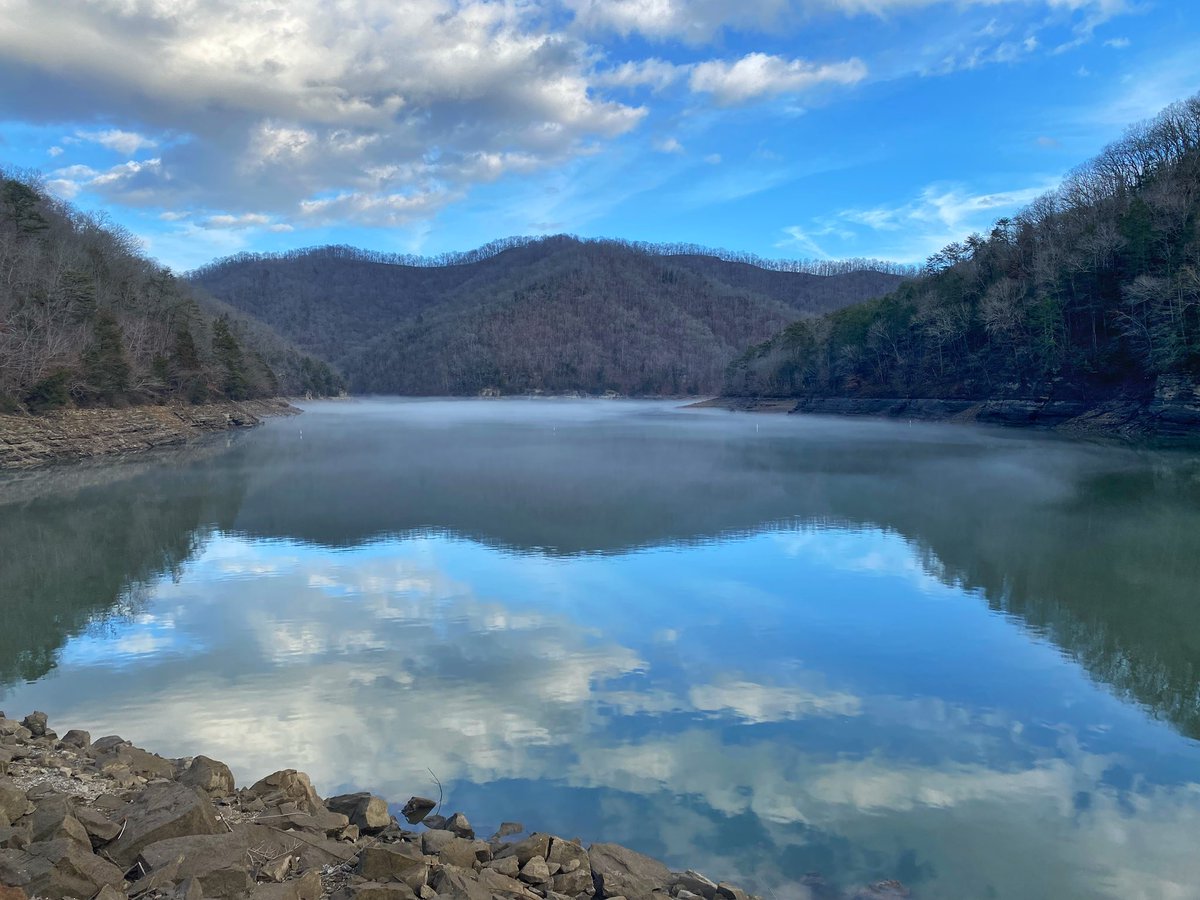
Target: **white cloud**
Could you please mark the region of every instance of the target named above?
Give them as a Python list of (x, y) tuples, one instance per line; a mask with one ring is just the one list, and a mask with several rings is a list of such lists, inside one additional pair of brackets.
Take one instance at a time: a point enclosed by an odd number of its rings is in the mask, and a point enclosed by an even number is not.
[(597, 72), (591, 82), (598, 86), (613, 87), (631, 89), (639, 87), (646, 87), (655, 92), (660, 92), (673, 84), (688, 71), (688, 67), (679, 65), (655, 58), (627, 62), (613, 68)]
[(47, 151), (47, 155), (53, 158), (57, 157), (64, 152), (62, 146), (51, 146)]
[(722, 161), (722, 156), (718, 153), (710, 153), (703, 158), (705, 162), (710, 165), (719, 165)]
[(141, 149), (152, 148), (158, 145), (158, 141), (146, 137), (135, 132), (113, 129), (101, 131), (76, 131), (75, 138), (94, 143), (127, 156), (133, 155)]
[(850, 59), (842, 62), (818, 65), (801, 59), (790, 60), (777, 56), (753, 52), (733, 62), (713, 60), (698, 64), (692, 70), (688, 84), (694, 92), (710, 94), (718, 105), (729, 106), (746, 103), (768, 96), (797, 93), (822, 84), (852, 85), (867, 77), (867, 66), (859, 59)]
[(674, 136), (657, 139), (654, 142), (654, 148), (657, 152), (672, 154), (679, 154), (683, 153), (685, 148)]
[(1119, 37), (1104, 41), (1104, 46), (1115, 49), (1125, 49), (1131, 45), (1131, 41), (1125, 37)]

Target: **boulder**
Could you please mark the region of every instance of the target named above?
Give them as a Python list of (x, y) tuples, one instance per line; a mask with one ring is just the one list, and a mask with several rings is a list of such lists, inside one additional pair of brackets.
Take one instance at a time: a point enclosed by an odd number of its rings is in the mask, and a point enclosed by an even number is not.
[(246, 836), (227, 832), (223, 834), (197, 835), (185, 835), (154, 842), (145, 847), (137, 857), (141, 867), (150, 873), (149, 879), (171, 881), (191, 877), (198, 879), (205, 898), (232, 898), (241, 896), (250, 890), (253, 883), (249, 873), (251, 841)]
[[(367, 882), (351, 887), (350, 894), (351, 900), (416, 900), (418, 895), (404, 883), (391, 882), (387, 883)], [(254, 900), (259, 900), (256, 894)]]
[(31, 844), (26, 853), (49, 864), (51, 869), (42, 877), (36, 878), (26, 887), (30, 894), (51, 900), (64, 897), (81, 898), (93, 897), (105, 885), (120, 886), (124, 881), (124, 873), (120, 868), (92, 853), (90, 847), (69, 839), (59, 839), (51, 841)]
[(46, 713), (40, 711), (36, 711), (31, 713), (22, 720), (21, 725), (28, 730), (33, 737), (41, 737), (45, 735), (47, 730), (48, 717)]
[(671, 893), (677, 896), (679, 891), (686, 891), (709, 900), (714, 900), (717, 894), (718, 885), (703, 875), (692, 870), (688, 870), (682, 873), (676, 873), (673, 877)]
[(720, 882), (717, 887), (717, 895), (724, 900), (749, 900), (748, 896), (745, 891), (733, 885), (724, 882)]
[(437, 803), (430, 799), (412, 795), (400, 812), (409, 824), (418, 824), (431, 812), (436, 808)]
[(491, 900), (491, 894), (477, 879), (474, 871), (453, 866), (445, 865), (434, 875), (434, 882), (432, 886), (440, 897), (453, 898), (457, 900)]
[(27, 797), (25, 792), (7, 777), (0, 777), (0, 824), (9, 824), (33, 811), (34, 807)]
[(493, 860), (485, 865), (485, 869), (494, 871), (511, 878), (516, 878), (520, 870), (520, 865), (515, 855), (511, 855), (506, 857)]
[(22, 888), (0, 884), (0, 900), (29, 900), (28, 895)]
[(654, 900), (650, 895), (655, 892), (665, 892), (672, 880), (672, 873), (663, 863), (619, 845), (601, 843), (591, 845), (588, 849), (589, 857), (596, 884), (605, 897), (625, 896), (630, 900)]
[(73, 729), (67, 732), (60, 740), (61, 746), (79, 749), (87, 749), (91, 744), (91, 737), (88, 731)]
[(441, 830), (426, 831), (422, 836), (422, 848), (424, 853), (437, 856), (442, 863), (469, 869), (473, 867), (477, 859), (475, 843), (458, 837), (449, 831)]
[(91, 839), (85, 828), (75, 817), (74, 805), (69, 797), (63, 794), (52, 794), (39, 800), (33, 813), (28, 816), (31, 840), (35, 843), (60, 839), (72, 840), (91, 850)]
[(528, 883), (540, 885), (549, 881), (551, 876), (547, 861), (542, 856), (533, 856), (521, 867), (518, 878)]
[(393, 823), (386, 801), (382, 798), (367, 792), (360, 792), (328, 798), (324, 803), (330, 810), (346, 815), (351, 823), (358, 826), (361, 832), (368, 834), (379, 832)]
[(447, 821), (446, 817), (438, 815), (427, 815), (423, 821), (427, 828), (439, 830), (444, 830)]
[(116, 838), (120, 831), (120, 825), (98, 810), (87, 807), (76, 807), (73, 814), (87, 832), (94, 847), (98, 847)]
[(293, 855), (284, 853), (259, 865), (255, 874), (256, 880), (266, 882), (283, 883), (296, 864), (296, 859)]
[(521, 841), (505, 845), (495, 852), (496, 859), (512, 855), (516, 856), (520, 865), (524, 866), (533, 856), (540, 856), (544, 859), (548, 857), (550, 852), (550, 835), (535, 833)]
[(269, 803), (279, 803), (287, 800), (295, 803), (297, 808), (312, 814), (325, 808), (315, 790), (307, 774), (291, 769), (286, 769), (271, 774), (258, 781), (246, 791), (251, 798), (257, 798)]
[(94, 758), (107, 753), (112, 752), (121, 747), (129, 747), (133, 745), (130, 742), (116, 735), (108, 735), (98, 739), (91, 744), (90, 750)]
[(320, 900), (322, 893), (322, 883), (319, 873), (315, 870), (310, 870), (298, 878), (281, 883), (260, 884), (255, 886), (251, 895), (251, 900)]
[(122, 865), (131, 866), (143, 849), (157, 842), (185, 836), (218, 834), (224, 830), (217, 820), (214, 808), (207, 797), (184, 785), (170, 783), (151, 785), (141, 792), (125, 812), (126, 820), (123, 834), (106, 848), (107, 854)]
[(537, 896), (529, 889), (527, 885), (512, 877), (503, 874), (493, 869), (485, 868), (478, 873), (478, 878), (480, 885), (493, 894), (499, 894), (507, 896), (525, 897), (532, 898)]
[(502, 822), (495, 835), (496, 838), (502, 838), (508, 836), (522, 833), (525, 830), (523, 824), (516, 822), (507, 822)]
[(235, 787), (234, 778), (230, 769), (226, 764), (205, 756), (196, 756), (178, 779), (180, 783), (202, 790), (213, 797), (224, 797), (233, 794)]
[(364, 849), (359, 857), (358, 874), (370, 881), (375, 882), (399, 881), (404, 883), (414, 891), (427, 882), (428, 866), (422, 853), (415, 845), (400, 843), (374, 847)]
[(102, 773), (117, 774), (123, 771), (148, 779), (174, 779), (175, 771), (173, 764), (168, 760), (131, 745), (123, 744), (96, 756), (96, 769)]
[(444, 829), (450, 831), (459, 837), (471, 840), (475, 839), (475, 833), (466, 816), (460, 812), (456, 812), (447, 820)]

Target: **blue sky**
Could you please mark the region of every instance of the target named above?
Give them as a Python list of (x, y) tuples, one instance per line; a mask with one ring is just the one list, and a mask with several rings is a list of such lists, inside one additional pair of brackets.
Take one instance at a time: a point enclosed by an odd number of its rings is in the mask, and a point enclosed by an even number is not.
[(390, 251), (429, 253), (466, 249), (507, 235), (557, 233), (699, 243), (775, 257), (876, 257), (912, 262), (1022, 206), (1135, 122), (1200, 89), (1200, 4), (1178, 0), (775, 0), (289, 0), (0, 0), (0, 165), (41, 170), (50, 189), (88, 210), (102, 211), (140, 237), (148, 254), (180, 270), (232, 252), (343, 243)]

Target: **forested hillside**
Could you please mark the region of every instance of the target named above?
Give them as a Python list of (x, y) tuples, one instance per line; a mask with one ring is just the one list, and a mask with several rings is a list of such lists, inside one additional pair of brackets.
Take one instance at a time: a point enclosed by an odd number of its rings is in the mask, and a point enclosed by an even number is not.
[(813, 319), (797, 321), (770, 340), (752, 348), (730, 367), (725, 392), (743, 396), (885, 397), (981, 399), (1020, 397), (1094, 401), (1147, 396), (1160, 375), (1200, 375), (1200, 100), (1199, 96), (1172, 105), (1152, 121), (1138, 125), (1014, 218), (999, 220), (988, 236), (974, 234), (931, 257), (920, 276), (885, 296)]
[(141, 255), (133, 236), (46, 194), (35, 180), (0, 171), (0, 411), (28, 410), (34, 412), (70, 405), (107, 406), (181, 399), (193, 402), (301, 393), (328, 394), (341, 390), (341, 381), (326, 364), (300, 352), (259, 323), (216, 301), (199, 295), (190, 285)]
[(659, 247), (561, 237), (502, 241), (471, 253), (426, 260), (331, 247), (279, 255), (239, 255), (192, 272), (193, 282), (230, 304), (266, 322), (303, 348), (327, 359), (347, 374), (355, 391), (412, 394), (474, 394), (491, 387), (507, 393), (541, 390), (658, 394), (699, 394), (718, 390), (728, 361), (749, 343), (763, 339), (799, 315), (815, 315), (884, 293), (899, 284), (907, 273), (902, 268), (866, 262), (770, 267), (761, 260), (718, 259), (690, 246)]

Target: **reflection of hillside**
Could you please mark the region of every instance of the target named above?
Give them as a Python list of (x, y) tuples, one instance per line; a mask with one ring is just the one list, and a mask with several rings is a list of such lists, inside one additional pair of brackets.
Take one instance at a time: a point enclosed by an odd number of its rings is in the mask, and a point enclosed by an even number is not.
[(102, 618), (136, 611), (144, 584), (168, 572), (174, 574), (197, 550), (212, 529), (232, 520), (240, 500), (236, 479), (207, 462), (224, 447), (224, 442), (157, 454), (143, 461), (117, 465), (65, 467), (0, 485), (0, 686), (18, 679), (35, 680), (54, 667), (57, 652), (68, 639)]
[[(236, 527), (253, 535), (288, 537), (344, 547), (388, 535), (436, 528), (514, 550), (559, 554), (619, 552), (677, 542), (695, 542), (787, 523), (878, 527), (904, 535), (938, 577), (982, 591), (993, 608), (1017, 615), (1079, 659), (1094, 676), (1146, 705), (1191, 736), (1200, 736), (1200, 605), (1193, 600), (1200, 577), (1200, 479), (1188, 458), (945, 427), (807, 420), (802, 441), (792, 423), (767, 421), (755, 432), (739, 416), (724, 427), (711, 421), (617, 421), (587, 428), (532, 423), (430, 429), (379, 423), (373, 428), (309, 428), (299, 442), (292, 421), (248, 447), (245, 462), (253, 480)], [(330, 456), (341, 461), (334, 472), (320, 467)], [(396, 459), (399, 465), (378, 468), (379, 458)]]

